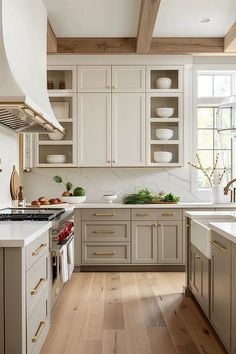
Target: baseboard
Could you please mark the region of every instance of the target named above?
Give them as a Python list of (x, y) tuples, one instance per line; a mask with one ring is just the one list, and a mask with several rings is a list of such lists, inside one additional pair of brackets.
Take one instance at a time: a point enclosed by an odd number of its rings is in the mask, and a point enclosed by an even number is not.
[(136, 272), (184, 272), (185, 270), (185, 265), (127, 265), (96, 265), (98, 266), (92, 265), (84, 265), (80, 267), (75, 267), (81, 269), (77, 271), (84, 272)]

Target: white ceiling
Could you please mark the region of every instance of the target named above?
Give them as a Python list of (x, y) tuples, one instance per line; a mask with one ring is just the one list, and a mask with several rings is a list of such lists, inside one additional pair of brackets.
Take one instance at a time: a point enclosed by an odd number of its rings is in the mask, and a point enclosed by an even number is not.
[(48, 10), (48, 16), (52, 27), (57, 37), (135, 37), (137, 33), (137, 30), (141, 0), (43, 0)]
[[(236, 0), (162, 0), (161, 3), (154, 31), (154, 36), (158, 36), (162, 37), (169, 36), (210, 37), (220, 37), (225, 35), (236, 19)], [(207, 23), (199, 23), (202, 18), (208, 18), (212, 20)]]
[[(44, 0), (47, 9), (50, 22), (55, 33), (59, 37), (135, 37), (137, 33), (138, 22), (141, 0)], [(156, 24), (154, 31), (154, 36), (164, 37), (173, 36), (194, 36), (192, 37), (224, 36), (233, 23), (236, 19), (236, 0), (161, 0), (161, 3)], [(204, 18), (210, 18), (211, 22), (202, 24), (200, 20)]]

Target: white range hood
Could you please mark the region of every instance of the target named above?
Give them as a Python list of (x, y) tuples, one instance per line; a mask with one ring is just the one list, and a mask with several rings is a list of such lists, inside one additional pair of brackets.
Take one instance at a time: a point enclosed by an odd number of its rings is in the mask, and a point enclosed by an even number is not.
[(58, 131), (63, 132), (63, 128), (57, 120), (53, 112), (48, 98), (47, 89), (47, 76), (46, 72), (47, 64), (47, 13), (42, 0), (0, 0), (0, 124), (17, 132), (33, 132)]

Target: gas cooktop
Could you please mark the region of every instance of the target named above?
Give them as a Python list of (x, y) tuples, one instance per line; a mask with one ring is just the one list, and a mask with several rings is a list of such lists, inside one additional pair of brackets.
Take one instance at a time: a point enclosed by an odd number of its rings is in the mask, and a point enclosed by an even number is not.
[(43, 221), (49, 221), (54, 219), (65, 212), (65, 208), (55, 208), (51, 209), (47, 208), (8, 208), (0, 210), (0, 221), (18, 221), (22, 220)]

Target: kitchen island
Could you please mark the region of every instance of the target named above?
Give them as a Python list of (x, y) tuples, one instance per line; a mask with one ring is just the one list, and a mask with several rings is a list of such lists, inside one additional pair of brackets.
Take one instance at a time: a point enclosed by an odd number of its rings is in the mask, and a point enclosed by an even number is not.
[(236, 215), (234, 211), (216, 212), (191, 212), (189, 211), (185, 213), (186, 217), (186, 249), (187, 265), (186, 270), (187, 294), (192, 294), (198, 302), (207, 317), (215, 329), (221, 340), (229, 353), (235, 353), (236, 349), (236, 341), (235, 337), (236, 327), (236, 233)]
[(50, 325), (50, 285), (49, 262), (49, 230), (52, 225), (51, 221), (16, 221), (12, 222), (8, 221), (1, 221), (0, 226), (0, 353), (14, 354), (39, 353), (48, 332)]

